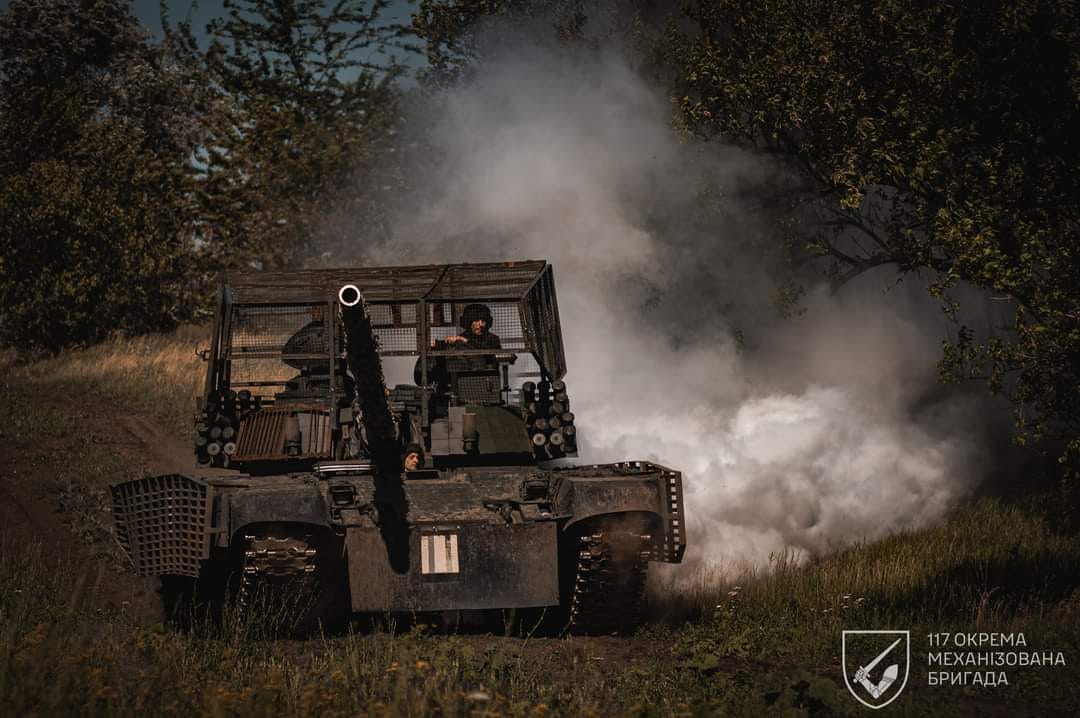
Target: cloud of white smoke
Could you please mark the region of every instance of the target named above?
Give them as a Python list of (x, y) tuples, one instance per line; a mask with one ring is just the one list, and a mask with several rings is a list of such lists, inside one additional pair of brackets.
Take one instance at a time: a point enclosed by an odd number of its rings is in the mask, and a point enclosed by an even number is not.
[[(767, 272), (739, 247), (756, 220), (731, 201), (699, 222), (702, 187), (767, 182), (770, 175), (755, 158), (739, 150), (684, 141), (671, 127), (671, 106), (615, 56), (595, 53), (572, 56), (520, 50), (512, 57), (480, 66), (473, 81), (446, 98), (445, 112), (435, 124), (429, 163), (413, 170), (426, 178), (396, 223), (395, 239), (364, 258), (375, 264), (544, 258), (554, 264), (569, 370), (566, 381), (581, 434), (581, 461), (650, 459), (684, 472), (692, 557), (709, 563), (758, 562), (779, 549), (818, 551), (937, 520), (979, 479), (978, 438), (968, 430), (970, 407), (958, 399), (927, 403), (922, 393), (931, 385), (940, 340), (902, 296), (886, 296), (870, 281), (837, 298), (814, 293), (803, 316), (772, 323), (763, 304), (771, 288)], [(744, 326), (749, 347), (741, 352), (734, 341), (732, 315)]]

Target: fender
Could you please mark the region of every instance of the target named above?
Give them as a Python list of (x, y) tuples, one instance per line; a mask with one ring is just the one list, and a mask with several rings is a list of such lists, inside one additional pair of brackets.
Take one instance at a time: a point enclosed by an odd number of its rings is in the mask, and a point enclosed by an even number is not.
[(663, 500), (655, 479), (645, 477), (635, 480), (625, 476), (616, 478), (570, 477), (563, 483), (558, 502), (561, 512), (573, 514), (573, 518), (566, 524), (567, 528), (583, 520), (606, 514), (643, 513), (654, 514), (659, 520), (663, 515)]
[(329, 511), (323, 496), (316, 486), (305, 484), (246, 489), (242, 492), (232, 492), (227, 496), (228, 536), (234, 536), (243, 526), (254, 523), (298, 523), (314, 525), (330, 529)]

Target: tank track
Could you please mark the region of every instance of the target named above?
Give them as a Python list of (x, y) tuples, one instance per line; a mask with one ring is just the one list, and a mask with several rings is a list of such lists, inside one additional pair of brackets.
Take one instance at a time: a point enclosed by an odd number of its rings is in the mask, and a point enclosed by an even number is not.
[(625, 531), (600, 531), (581, 536), (571, 601), (569, 627), (571, 632), (598, 635), (629, 632), (640, 624), (646, 577), (651, 550), (651, 535)]
[(293, 628), (301, 622), (308, 611), (318, 586), (316, 560), (318, 551), (313, 537), (307, 533), (285, 532), (248, 533), (244, 537), (243, 555), (240, 584), (237, 593), (237, 602), (242, 615), (264, 624), (269, 628)]

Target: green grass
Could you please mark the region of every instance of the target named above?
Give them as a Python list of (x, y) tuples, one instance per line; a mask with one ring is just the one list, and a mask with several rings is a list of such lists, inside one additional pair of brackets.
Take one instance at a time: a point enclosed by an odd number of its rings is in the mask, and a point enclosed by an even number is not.
[(477, 640), (473, 637), (428, 635), (423, 625), (401, 635), (391, 631), (297, 642), (246, 640), (247, 632), (228, 620), (222, 630), (182, 633), (142, 626), (122, 613), (107, 614), (85, 608), (86, 577), (64, 557), (48, 556), (38, 549), (17, 553), (0, 550), (0, 697), (11, 715), (222, 715), (261, 716), (300, 715), (353, 716), (360, 714), (421, 715), (543, 715), (550, 712), (572, 715), (599, 713), (630, 700), (662, 706), (671, 702), (656, 683), (608, 677), (588, 663), (577, 666), (574, 682), (551, 682), (551, 666), (530, 652), (528, 639)]
[[(0, 543), (0, 702), (11, 715), (210, 715), (214, 716), (385, 715), (866, 715), (843, 687), (839, 665), (841, 630), (882, 628), (912, 630), (913, 667), (908, 689), (887, 712), (900, 715), (1070, 715), (1080, 704), (1080, 685), (1074, 679), (1080, 655), (1080, 538), (1075, 490), (1066, 487), (1020, 500), (983, 498), (959, 507), (939, 526), (897, 535), (809, 560), (775, 555), (769, 567), (732, 576), (704, 573), (653, 589), (649, 601), (652, 623), (632, 638), (589, 640), (436, 635), (421, 627), (404, 632), (386, 629), (306, 641), (254, 640), (241, 619), (182, 633), (150, 625), (122, 604), (104, 607), (94, 596), (102, 568), (85, 564), (85, 554)], [(189, 357), (196, 329), (169, 336), (121, 342), (23, 367), (4, 359), (3, 439), (34, 458), (26, 479), (49, 482), (67, 521), (99, 557), (113, 558), (103, 487), (124, 474), (123, 463), (86, 428), (95, 402), (103, 400), (153, 417), (184, 434), (204, 364)], [(998, 688), (930, 688), (924, 682), (927, 632), (1023, 631), (1031, 648), (1065, 652), (1067, 667), (1009, 670), (1010, 686)], [(41, 395), (75, 398), (41, 402)]]
[[(912, 653), (922, 657), (913, 662), (912, 678), (923, 690), (903, 694), (895, 709), (918, 714), (960, 702), (952, 708), (963, 710), (966, 701), (989, 697), (1008, 705), (1016, 714), (1046, 714), (1040, 706), (1080, 706), (1080, 689), (1067, 668), (1009, 670), (1012, 686), (987, 693), (987, 689), (938, 689), (944, 705), (928, 703), (925, 654), (931, 649), (925, 636), (932, 632), (1023, 632), (1032, 648), (1059, 651), (1080, 661), (1080, 537), (1052, 527), (1043, 512), (1042, 500), (1013, 506), (994, 499), (983, 499), (956, 510), (946, 523), (933, 529), (905, 533), (806, 562), (779, 555), (768, 569), (706, 584), (673, 597), (669, 609), (700, 616), (679, 631), (676, 650), (684, 659), (686, 668), (703, 676), (717, 673), (725, 657), (736, 656), (789, 669), (765, 669), (739, 685), (737, 676), (723, 679), (746, 692), (758, 691), (771, 680), (775, 685), (764, 693), (809, 702), (828, 699), (829, 705), (843, 706), (850, 699), (841, 685), (816, 679), (837, 664), (842, 630), (887, 629), (912, 631)], [(790, 676), (803, 670), (808, 679), (802, 693), (791, 691)]]

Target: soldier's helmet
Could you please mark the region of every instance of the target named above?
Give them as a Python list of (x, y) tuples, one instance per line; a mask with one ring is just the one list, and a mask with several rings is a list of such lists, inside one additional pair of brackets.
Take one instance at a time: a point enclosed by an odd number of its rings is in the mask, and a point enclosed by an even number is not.
[(473, 321), (483, 319), (486, 324), (486, 329), (491, 330), (493, 323), (493, 317), (489, 308), (482, 304), (475, 303), (465, 306), (459, 320), (459, 324), (462, 329), (469, 329)]

